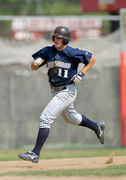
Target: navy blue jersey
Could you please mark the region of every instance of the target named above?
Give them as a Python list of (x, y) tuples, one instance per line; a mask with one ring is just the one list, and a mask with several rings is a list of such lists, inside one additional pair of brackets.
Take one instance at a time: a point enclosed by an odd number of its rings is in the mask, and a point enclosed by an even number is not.
[(71, 83), (71, 79), (73, 76), (73, 75), (77, 74), (77, 70), (79, 63), (82, 63), (86, 65), (88, 64), (92, 55), (93, 54), (87, 51), (83, 50), (82, 50), (68, 46), (64, 49), (60, 51), (57, 50), (54, 45), (52, 46), (48, 46), (41, 49), (31, 56), (34, 58), (35, 61), (37, 58), (41, 58), (45, 60), (43, 64), (47, 64), (48, 70), (49, 70), (54, 67), (58, 67), (58, 75), (49, 80), (50, 84), (56, 87), (57, 86), (62, 86), (67, 85)]

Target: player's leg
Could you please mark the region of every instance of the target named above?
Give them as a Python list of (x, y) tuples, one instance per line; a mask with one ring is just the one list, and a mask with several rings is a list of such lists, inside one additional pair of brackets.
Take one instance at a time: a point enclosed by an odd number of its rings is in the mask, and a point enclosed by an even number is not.
[(85, 116), (78, 113), (75, 109), (73, 104), (72, 104), (68, 106), (62, 113), (63, 118), (68, 122), (72, 124), (74, 124), (80, 126), (86, 127), (91, 129), (95, 132), (101, 143), (102, 144), (104, 144), (104, 124), (103, 122), (99, 122), (99, 123), (94, 122)]
[[(67, 89), (62, 91), (61, 91), (55, 95), (46, 107), (42, 113), (40, 118), (39, 129), (39, 130), (35, 146), (32, 151), (22, 154), (19, 155), (19, 157), (25, 160), (28, 160), (34, 162), (38, 161), (36, 159), (40, 160), (39, 159), (39, 156), (41, 149), (43, 146), (49, 134), (49, 130), (51, 125), (56, 117), (61, 114), (62, 111), (68, 106), (72, 103), (73, 103), (76, 97), (76, 89), (73, 88), (73, 90), (71, 94)], [(35, 159), (35, 161), (33, 160)]]
[(62, 113), (62, 115), (64, 118), (66, 120), (70, 123), (81, 126), (87, 127), (93, 130), (93, 131), (97, 131), (98, 127), (97, 128), (97, 123), (94, 122), (89, 119), (83, 115), (82, 115), (76, 111), (73, 104), (70, 104)]
[(38, 135), (35, 147), (34, 148), (32, 151), (39, 155), (42, 147), (45, 141), (48, 136), (50, 127), (51, 127), (51, 125), (54, 121), (55, 118), (59, 116), (64, 109), (65, 108), (71, 103), (75, 100), (75, 98), (73, 95), (71, 98), (67, 92), (62, 92), (60, 93), (59, 93), (53, 97), (53, 98), (50, 102), (46, 107), (42, 113), (40, 118), (39, 129)]
[(81, 126), (87, 127), (93, 130), (93, 132), (94, 130), (96, 134), (99, 139), (101, 144), (104, 144), (104, 133), (105, 125), (103, 121), (99, 122), (96, 123), (89, 119), (83, 115), (82, 116), (82, 120), (80, 124), (78, 125)]
[(73, 103), (69, 105), (61, 114), (65, 121), (71, 124), (79, 126), (80, 122), (81, 124), (82, 119), (82, 115), (77, 112), (74, 107), (74, 104)]

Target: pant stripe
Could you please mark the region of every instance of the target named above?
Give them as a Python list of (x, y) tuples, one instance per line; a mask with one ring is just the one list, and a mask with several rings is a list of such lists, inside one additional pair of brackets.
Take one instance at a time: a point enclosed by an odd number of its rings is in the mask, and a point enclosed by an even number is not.
[[(53, 123), (54, 119), (64, 111), (64, 109), (66, 109), (69, 105), (73, 103), (76, 97), (76, 89), (77, 88), (71, 89), (74, 90), (74, 94), (72, 90), (72, 94), (68, 89), (55, 93), (53, 98), (45, 108), (41, 115), (40, 119), (40, 123), (41, 125), (39, 126), (44, 126), (41, 128), (50, 128), (51, 123)], [(45, 127), (44, 125), (45, 122)]]

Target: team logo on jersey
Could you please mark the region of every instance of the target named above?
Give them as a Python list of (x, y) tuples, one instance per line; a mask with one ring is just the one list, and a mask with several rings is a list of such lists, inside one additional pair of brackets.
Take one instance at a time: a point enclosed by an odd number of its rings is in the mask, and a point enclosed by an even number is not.
[(54, 67), (58, 67), (68, 69), (70, 69), (71, 65), (71, 63), (67, 63), (59, 61), (50, 61), (52, 62), (48, 62), (48, 69), (50, 69)]

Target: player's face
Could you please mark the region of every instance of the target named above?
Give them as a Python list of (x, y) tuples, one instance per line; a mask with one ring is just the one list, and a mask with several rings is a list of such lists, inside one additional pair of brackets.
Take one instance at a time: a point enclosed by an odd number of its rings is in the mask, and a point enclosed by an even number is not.
[(57, 50), (61, 50), (64, 49), (65, 45), (63, 43), (63, 38), (54, 37), (54, 43)]

